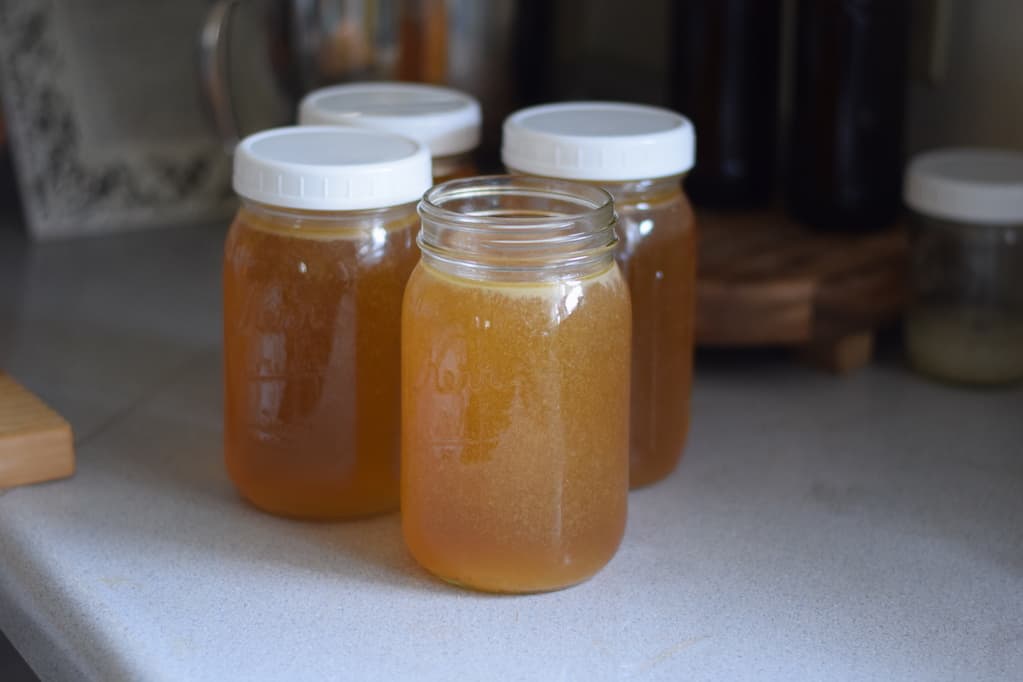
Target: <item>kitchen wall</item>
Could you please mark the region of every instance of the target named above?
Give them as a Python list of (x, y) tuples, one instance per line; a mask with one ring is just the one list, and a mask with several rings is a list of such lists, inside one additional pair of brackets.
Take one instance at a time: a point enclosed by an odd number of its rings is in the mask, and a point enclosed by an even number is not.
[(559, 0), (556, 4), (556, 32), (552, 53), (552, 88), (557, 99), (603, 99), (665, 104), (670, 34), (668, 24), (671, 14), (668, 0)]
[(1021, 0), (945, 0), (944, 52), (939, 58), (943, 63), (937, 82), (932, 84), (916, 80), (909, 85), (907, 144), (910, 152), (937, 146), (956, 145), (993, 145), (1023, 149), (1023, 8)]
[[(67, 77), (70, 109), (62, 115), (81, 129), (78, 136), (91, 144), (67, 145), (53, 142), (54, 153), (39, 152), (39, 159), (60, 158), (60, 167), (89, 170), (73, 175), (110, 189), (95, 224), (140, 223), (139, 210), (170, 219), (183, 204), (177, 195), (155, 207), (134, 199), (140, 182), (168, 166), (179, 177), (220, 178), (201, 184), (213, 205), (230, 207), (224, 191), (229, 164), (203, 112), (194, 77), (194, 39), (209, 0), (174, 3), (176, 14), (158, 13), (128, 14), (108, 26), (80, 7), (136, 6), (131, 0), (6, 0), (0, 3), (0, 17), (33, 11), (47, 17), (54, 44), (66, 50), (94, 35), (99, 27), (114, 35), (130, 35), (137, 51), (151, 56), (165, 54), (176, 67), (160, 78), (162, 99), (148, 98), (151, 68), (142, 68), (142, 86), (126, 87), (129, 79), (119, 76), (111, 98), (90, 96), (110, 79), (84, 76), (107, 73), (123, 50), (82, 52), (93, 59), (65, 57), (61, 62), (77, 69)], [(1023, 0), (911, 0), (915, 14), (913, 78), (907, 88), (906, 153), (946, 145), (993, 145), (1023, 149)], [(537, 53), (550, 56), (545, 73), (537, 75), (552, 99), (615, 99), (668, 105), (671, 79), (672, 11), (682, 0), (558, 0), (552, 4), (556, 27), (549, 51), (540, 36), (534, 36)], [(239, 30), (232, 45), (236, 63), (248, 66), (233, 73), (245, 131), (255, 130), (288, 118), (271, 77), (266, 52), (256, 38), (265, 16), (254, 1), (238, 12)], [(192, 164), (148, 163), (151, 153), (138, 152), (136, 127), (166, 142), (153, 151), (201, 148)], [(82, 228), (84, 213), (78, 204), (89, 203), (90, 196), (77, 196), (70, 220), (49, 219), (50, 227)], [(11, 173), (0, 162), (0, 207), (14, 207)], [(795, 0), (783, 0), (787, 9), (786, 34), (791, 47)], [(74, 183), (65, 182), (51, 201), (69, 203)], [(153, 117), (131, 102), (161, 102)], [(141, 188), (155, 196), (167, 191), (161, 184), (156, 190), (149, 181)], [(782, 137), (789, 109), (782, 97)], [(791, 89), (791, 78), (782, 77), (783, 94)], [(122, 26), (133, 20), (138, 30), (125, 32)], [(196, 177), (193, 167), (212, 171)], [(40, 160), (41, 172), (50, 177), (47, 165)], [(39, 146), (40, 135), (27, 136)], [(179, 103), (170, 108), (164, 100)]]
[[(908, 155), (925, 148), (950, 145), (990, 145), (1023, 148), (1023, 0), (914, 0), (914, 58), (922, 51), (930, 58), (928, 64), (915, 64), (907, 92), (906, 150)], [(666, 104), (670, 69), (670, 3), (666, 0), (560, 0), (558, 16), (558, 37), (555, 42), (554, 87), (559, 99), (590, 97), (611, 98)], [(794, 11), (795, 0), (783, 0), (787, 13)], [(791, 15), (786, 19), (787, 37), (791, 43)], [(790, 79), (782, 77), (783, 91), (789, 89)], [(783, 100), (783, 119), (789, 111)], [(935, 66), (930, 76), (923, 69)]]

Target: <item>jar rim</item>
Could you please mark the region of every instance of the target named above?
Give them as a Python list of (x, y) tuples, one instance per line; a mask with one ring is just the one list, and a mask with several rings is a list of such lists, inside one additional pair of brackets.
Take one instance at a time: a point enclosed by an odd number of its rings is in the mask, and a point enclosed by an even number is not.
[(470, 269), (476, 273), (488, 272), (519, 273), (544, 271), (553, 277), (609, 260), (617, 241), (615, 230), (616, 218), (612, 196), (602, 188), (576, 182), (545, 179), (521, 175), (493, 175), (448, 181), (432, 188), (424, 196), (417, 209), (423, 222), (418, 241), (424, 256), (433, 261)]
[[(561, 225), (573, 221), (598, 219), (605, 213), (610, 220), (614, 219), (613, 197), (603, 188), (581, 182), (522, 175), (488, 175), (452, 180), (433, 186), (423, 196), (418, 209), (421, 216), (459, 226), (487, 228), (507, 228), (526, 227), (535, 229), (539, 227)], [(444, 208), (444, 203), (482, 194), (501, 196), (516, 195), (535, 198), (550, 197), (576, 204), (581, 209), (574, 213), (560, 212), (545, 218), (540, 215), (521, 215), (490, 213), (466, 213)]]

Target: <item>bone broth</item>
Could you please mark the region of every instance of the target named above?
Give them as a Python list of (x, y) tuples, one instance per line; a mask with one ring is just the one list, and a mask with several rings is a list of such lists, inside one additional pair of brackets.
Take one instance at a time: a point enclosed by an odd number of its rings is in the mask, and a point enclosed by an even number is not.
[[(225, 458), (228, 472), (243, 497), (266, 511), (287, 516), (317, 519), (342, 519), (395, 509), (398, 503), (400, 316), (403, 287), (419, 255), (413, 239), (418, 223), (412, 199), (430, 183), (427, 151), (412, 141), (369, 131), (332, 132), (302, 127), (309, 135), (271, 131), (241, 145), (235, 183), (245, 201), (227, 237), (224, 266)], [(347, 177), (354, 186), (365, 181), (362, 200), (358, 190), (330, 194)], [(369, 150), (370, 163), (350, 161), (361, 145)], [(289, 179), (304, 192), (287, 193)]]
[[(525, 592), (555, 589), (577, 583), (599, 570), (614, 554), (624, 531), (627, 492), (630, 307), (627, 288), (612, 255), (611, 210), (601, 190), (565, 183), (582, 198), (559, 198), (540, 213), (530, 212), (531, 192), (551, 191), (526, 180), (503, 178), (446, 183), (427, 195), (422, 238), (424, 254), (406, 289), (402, 324), (402, 504), (404, 537), (415, 558), (432, 572), (451, 582), (488, 591)], [(480, 206), (491, 201), (514, 207), (491, 224), (465, 206), (452, 208), (446, 198), (475, 190)], [(543, 225), (559, 220), (577, 225), (547, 234)]]

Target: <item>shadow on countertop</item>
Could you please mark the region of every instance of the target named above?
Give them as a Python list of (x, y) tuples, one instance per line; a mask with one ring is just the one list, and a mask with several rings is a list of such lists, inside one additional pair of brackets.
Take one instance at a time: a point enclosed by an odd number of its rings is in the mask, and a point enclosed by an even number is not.
[(0, 633), (0, 680), (7, 682), (38, 682), (38, 679), (31, 669), (2, 633)]
[(195, 353), (179, 372), (77, 441), (78, 469), (75, 476), (59, 489), (37, 491), (32, 504), (48, 505), (51, 522), (70, 534), (109, 549), (111, 570), (127, 561), (139, 547), (183, 561), (204, 557), (214, 565), (247, 565), (265, 574), (297, 570), (308, 575), (343, 577), (355, 583), (392, 589), (445, 593), (458, 591), (421, 570), (404, 548), (397, 513), (346, 522), (326, 523), (295, 521), (266, 514), (243, 502), (227, 478), (223, 463), (221, 427), (221, 364), (219, 348)]

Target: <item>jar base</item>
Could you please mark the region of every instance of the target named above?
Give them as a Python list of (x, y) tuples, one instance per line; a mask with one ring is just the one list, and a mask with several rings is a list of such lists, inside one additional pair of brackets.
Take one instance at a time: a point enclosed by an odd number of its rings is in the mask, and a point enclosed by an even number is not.
[(669, 467), (662, 467), (646, 469), (640, 473), (634, 474), (630, 473), (630, 483), (629, 487), (630, 491), (646, 488), (655, 485), (668, 478), (676, 470), (678, 465), (681, 461), (681, 456), (672, 462)]
[(398, 512), (398, 503), (390, 504), (356, 510), (340, 511), (325, 511), (309, 508), (298, 510), (288, 506), (277, 503), (269, 503), (257, 500), (236, 488), (239, 496), (245, 503), (261, 512), (278, 517), (297, 521), (316, 522), (328, 522), (353, 521), (372, 518)]
[(911, 358), (909, 363), (913, 370), (928, 380), (951, 387), (970, 388), (981, 390), (988, 390), (1011, 389), (1023, 383), (1023, 375), (997, 379), (968, 377), (950, 372), (941, 367), (936, 367)]
[[(681, 431), (679, 439), (673, 440), (674, 444), (667, 447), (662, 446), (658, 448), (645, 448), (634, 446), (630, 453), (629, 486), (630, 491), (640, 489), (657, 484), (672, 475), (677, 469), (685, 454), (685, 446), (688, 436), (688, 417)], [(652, 456), (646, 452), (675, 453), (668, 456)]]
[(418, 546), (406, 536), (405, 543), (412, 557), (421, 568), (441, 581), (459, 588), (481, 593), (511, 595), (537, 594), (560, 591), (586, 582), (606, 567), (614, 557), (621, 542), (621, 535), (609, 552), (603, 551), (597, 556), (590, 556), (584, 561), (579, 559), (569, 567), (554, 560), (541, 563), (516, 561), (513, 554), (506, 554), (504, 561), (493, 558), (471, 560), (463, 554), (459, 557), (449, 555), (437, 549), (430, 551)]
[(995, 314), (987, 310), (964, 307), (931, 305), (918, 307), (908, 313), (904, 330), (908, 357), (913, 367), (920, 373), (944, 382), (961, 385), (990, 386), (1010, 385), (1023, 380), (1023, 321), (1008, 315)]
[(469, 591), (485, 594), (510, 596), (551, 593), (569, 589), (586, 582), (596, 574), (592, 574), (575, 581), (563, 584), (558, 584), (550, 586), (514, 588), (500, 587), (490, 587), (443, 576), (424, 568), (427, 572), (442, 581), (452, 586)]

